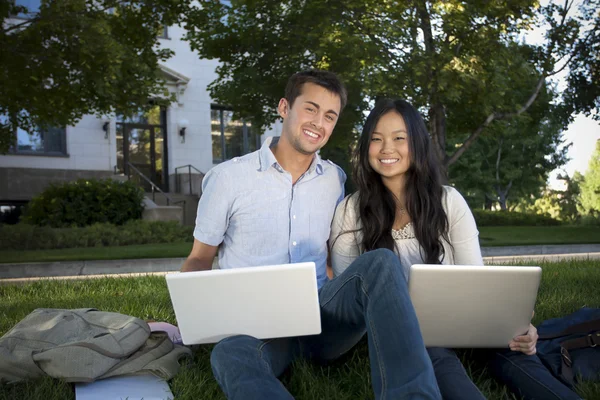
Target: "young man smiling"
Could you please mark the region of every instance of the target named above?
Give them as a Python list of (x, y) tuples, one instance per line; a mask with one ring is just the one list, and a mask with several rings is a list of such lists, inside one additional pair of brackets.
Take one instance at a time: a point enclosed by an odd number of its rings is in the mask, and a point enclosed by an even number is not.
[(266, 139), (260, 150), (218, 165), (206, 174), (203, 183), (203, 194), (199, 203), (192, 251), (181, 271), (209, 270), (218, 251), (220, 268), (315, 261), (319, 291), (322, 331), (321, 335), (263, 340), (247, 336), (235, 336), (223, 340), (214, 347), (211, 357), (213, 373), (228, 399), (289, 399), (293, 398), (277, 378), (296, 357), (303, 357), (324, 361), (332, 360), (349, 351), (367, 331), (374, 393), (377, 399), (397, 399), (402, 398), (441, 399), (430, 360), (424, 346), (398, 258), (390, 250), (377, 250), (360, 256), (342, 276), (330, 281), (326, 275), (327, 245), (331, 222), (336, 206), (344, 197), (343, 185), (347, 176), (333, 163), (322, 160), (316, 152), (326, 144), (346, 103), (346, 89), (334, 73), (312, 70), (298, 73), (289, 78), (284, 97), (279, 101), (278, 112), (283, 121), (281, 138)]

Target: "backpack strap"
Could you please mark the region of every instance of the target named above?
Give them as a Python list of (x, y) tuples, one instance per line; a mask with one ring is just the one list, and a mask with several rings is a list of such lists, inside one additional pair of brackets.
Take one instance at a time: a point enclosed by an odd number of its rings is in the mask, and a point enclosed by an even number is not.
[(583, 334), (595, 331), (600, 331), (600, 319), (595, 319), (571, 326), (560, 332), (556, 334), (539, 335), (538, 339), (552, 339), (573, 334)]
[(572, 369), (573, 362), (569, 350), (575, 350), (585, 348), (592, 348), (600, 346), (600, 319), (589, 321), (580, 324), (574, 325), (555, 335), (545, 335), (539, 336), (539, 339), (551, 339), (572, 334), (589, 333), (585, 336), (566, 340), (560, 342), (561, 362), (561, 369), (560, 371), (562, 378), (572, 386), (575, 384), (573, 368)]

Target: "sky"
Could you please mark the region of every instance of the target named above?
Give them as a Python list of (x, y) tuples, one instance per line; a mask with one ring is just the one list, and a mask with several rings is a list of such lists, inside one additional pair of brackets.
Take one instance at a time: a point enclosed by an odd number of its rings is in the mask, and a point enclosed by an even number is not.
[(554, 189), (563, 189), (563, 183), (555, 179), (558, 174), (566, 172), (572, 177), (575, 171), (585, 174), (592, 154), (596, 146), (596, 141), (600, 139), (600, 121), (595, 121), (590, 117), (586, 117), (578, 114), (563, 135), (567, 143), (572, 142), (573, 144), (569, 150), (568, 155), (571, 159), (566, 165), (559, 169), (552, 172), (549, 182), (550, 187)]
[[(587, 117), (582, 114), (574, 115), (574, 120), (562, 134), (566, 144), (573, 143), (567, 154), (571, 160), (565, 165), (550, 174), (549, 182), (549, 186), (554, 189), (564, 189), (564, 182), (556, 180), (557, 175), (566, 173), (572, 177), (575, 171), (585, 174), (592, 154), (596, 146), (596, 142), (600, 137), (600, 121), (595, 121), (591, 116)], [(544, 42), (544, 37), (545, 29), (539, 28), (528, 33), (524, 38), (527, 43), (540, 44)], [(564, 80), (567, 70), (557, 76), (558, 88), (565, 85)], [(548, 0), (541, 0), (540, 3), (543, 7), (551, 1)], [(573, 10), (581, 3), (581, 0), (575, 0)]]

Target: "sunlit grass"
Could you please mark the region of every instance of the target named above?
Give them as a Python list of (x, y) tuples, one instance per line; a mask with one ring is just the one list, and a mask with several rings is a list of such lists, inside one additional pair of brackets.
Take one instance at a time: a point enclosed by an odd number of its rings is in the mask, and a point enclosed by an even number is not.
[[(132, 315), (148, 320), (175, 322), (174, 316), (164, 277), (149, 276), (138, 278), (108, 278), (74, 281), (41, 281), (20, 285), (0, 286), (0, 334), (3, 334), (35, 308), (81, 308), (90, 307)], [(296, 399), (373, 399), (366, 342), (364, 339), (358, 346), (339, 360), (329, 366), (321, 366), (298, 360), (281, 379)], [(600, 267), (596, 261), (571, 261), (567, 262), (543, 264), (543, 275), (534, 320), (536, 324), (545, 319), (568, 314), (583, 306), (600, 307)], [(225, 399), (212, 376), (209, 359), (211, 346), (199, 346), (195, 351), (193, 360), (183, 366), (180, 373), (169, 383), (176, 399)], [(26, 399), (55, 400), (73, 400), (75, 396), (71, 385), (50, 379), (44, 379), (39, 381), (0, 386), (0, 400)], [(497, 383), (488, 376), (484, 365), (472, 358), (470, 352), (463, 352), (461, 356), (466, 367), (474, 381), (488, 399), (514, 399), (505, 387)], [(582, 385), (577, 389), (585, 399), (600, 399), (600, 383)]]

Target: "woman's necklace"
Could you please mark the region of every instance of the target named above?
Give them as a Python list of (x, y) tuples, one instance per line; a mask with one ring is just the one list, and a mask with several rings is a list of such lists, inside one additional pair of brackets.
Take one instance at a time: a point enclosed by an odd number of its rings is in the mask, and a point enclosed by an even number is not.
[[(414, 233), (411, 228), (411, 223), (410, 221), (401, 228), (397, 230), (392, 228), (392, 236), (394, 240), (409, 239), (414, 238)], [(398, 207), (398, 214), (397, 219), (399, 224), (401, 225), (404, 216), (407, 210), (403, 207)]]

